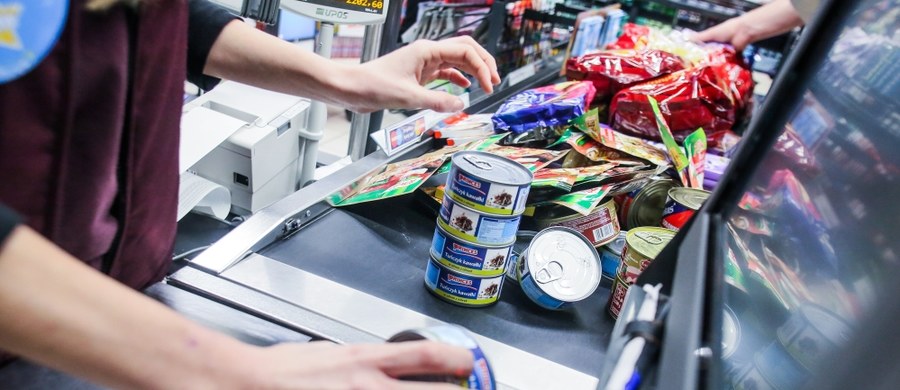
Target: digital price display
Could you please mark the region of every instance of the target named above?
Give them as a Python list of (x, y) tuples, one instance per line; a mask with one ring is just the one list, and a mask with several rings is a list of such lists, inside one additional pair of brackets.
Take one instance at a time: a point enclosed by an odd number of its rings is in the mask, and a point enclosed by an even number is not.
[(384, 0), (282, 0), (281, 7), (321, 21), (349, 24), (374, 24), (383, 22), (385, 18), (385, 10), (388, 6), (388, 1)]

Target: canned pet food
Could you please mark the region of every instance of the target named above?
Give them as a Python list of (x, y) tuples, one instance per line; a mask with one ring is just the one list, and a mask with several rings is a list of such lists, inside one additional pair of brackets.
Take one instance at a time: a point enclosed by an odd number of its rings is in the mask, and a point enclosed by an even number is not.
[(556, 226), (568, 227), (582, 234), (593, 246), (598, 247), (612, 241), (618, 235), (620, 228), (614, 201), (610, 200), (598, 206), (589, 214), (585, 216), (566, 207), (557, 205), (539, 208), (534, 217), (535, 224), (541, 229)]
[(625, 300), (630, 284), (623, 281), (621, 277), (617, 276), (614, 279), (611, 289), (610, 297), (608, 303), (608, 311), (613, 319), (617, 319), (624, 304)]
[(490, 278), (482, 278), (457, 272), (441, 266), (432, 256), (426, 268), (425, 279), (425, 284), (428, 290), (438, 297), (448, 302), (469, 307), (481, 307), (488, 306), (497, 302), (499, 298), (503, 280), (503, 275)]
[(463, 389), (492, 390), (497, 388), (491, 367), (485, 355), (468, 331), (458, 326), (450, 325), (441, 325), (422, 329), (416, 329), (404, 331), (391, 337), (387, 342), (400, 342), (426, 340), (436, 341), (468, 349), (472, 352), (474, 360), (473, 370), (468, 378), (460, 378), (449, 376), (433, 376), (413, 377), (407, 379), (435, 382), (443, 382), (457, 384)]
[(805, 305), (800, 307), (792, 315), (777, 331), (778, 340), (782, 343), (789, 354), (808, 370), (815, 370), (824, 358), (829, 354), (845, 344), (849, 339), (851, 329), (847, 323), (832, 313), (819, 306)]
[(614, 278), (617, 270), (621, 261), (621, 257), (625, 244), (625, 238), (627, 234), (627, 231), (621, 231), (614, 239), (604, 246), (599, 249), (601, 260), (602, 277), (610, 281)]
[(488, 245), (502, 245), (514, 242), (521, 218), (520, 216), (507, 217), (503, 216), (486, 215), (470, 208), (456, 203), (453, 199), (445, 195), (440, 210), (438, 222), (445, 231), (458, 238), (471, 242), (475, 242)]
[(447, 193), (458, 203), (483, 213), (499, 215), (520, 215), (524, 210), (533, 175), (526, 167), (510, 159), (485, 152), (477, 151), (462, 151), (454, 154), (451, 158), (452, 164), (446, 183)]
[(459, 239), (446, 232), (439, 224), (435, 230), (431, 251), (433, 257), (444, 267), (471, 275), (482, 277), (501, 276), (511, 254), (513, 242), (499, 246), (486, 245), (474, 243)]
[(708, 191), (697, 189), (679, 187), (668, 190), (668, 197), (662, 215), (661, 226), (668, 229), (677, 230), (681, 229), (701, 206), (710, 195)]
[(599, 258), (596, 250), (586, 238), (572, 229), (561, 227), (551, 227), (543, 230), (536, 235), (527, 248), (519, 257), (517, 262), (519, 283), (523, 291), (530, 299), (543, 308), (554, 310), (561, 309), (572, 303), (585, 299), (593, 293), (599, 285), (601, 272)]
[(519, 283), (519, 257), (516, 253), (512, 253), (505, 273), (505, 280), (513, 282), (517, 284)]
[(618, 217), (620, 225), (626, 230), (644, 226), (659, 226), (663, 209), (664, 209), (667, 198), (668, 191), (677, 184), (672, 180), (667, 178), (653, 178), (642, 188), (614, 197), (616, 201), (618, 209)]

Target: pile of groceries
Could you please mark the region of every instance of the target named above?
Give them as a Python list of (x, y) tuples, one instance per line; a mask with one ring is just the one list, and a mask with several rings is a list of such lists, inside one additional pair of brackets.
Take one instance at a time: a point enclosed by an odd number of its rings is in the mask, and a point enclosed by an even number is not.
[(418, 192), (438, 209), (430, 253), (426, 253), (425, 289), (441, 300), (468, 307), (486, 307), (499, 301), (505, 282), (522, 290), (539, 308), (561, 310), (592, 295), (603, 282), (611, 289), (607, 311), (617, 319), (629, 287), (700, 207), (717, 184), (740, 137), (732, 130), (747, 118), (751, 86), (750, 71), (731, 47), (718, 44), (696, 44), (675, 33), (664, 34), (646, 27), (628, 24), (610, 48), (569, 59), (566, 64), (567, 81), (520, 92), (506, 100), (495, 113), (486, 115), (455, 114), (431, 129), (441, 148), (411, 160), (388, 165), (330, 197), (331, 205), (344, 206)]

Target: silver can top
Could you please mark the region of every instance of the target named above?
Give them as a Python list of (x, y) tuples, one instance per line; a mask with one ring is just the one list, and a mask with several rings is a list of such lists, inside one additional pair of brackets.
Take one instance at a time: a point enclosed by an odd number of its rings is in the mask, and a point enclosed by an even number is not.
[(530, 274), (540, 289), (547, 294), (556, 299), (567, 302), (575, 302), (585, 299), (593, 293), (599, 285), (601, 274), (600, 260), (599, 255), (591, 243), (582, 235), (574, 230), (563, 227), (552, 227), (543, 230), (536, 235), (527, 249), (525, 258)]

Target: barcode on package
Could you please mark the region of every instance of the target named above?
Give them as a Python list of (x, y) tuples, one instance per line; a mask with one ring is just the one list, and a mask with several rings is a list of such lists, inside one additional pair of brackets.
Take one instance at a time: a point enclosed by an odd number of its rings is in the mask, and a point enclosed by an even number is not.
[(613, 234), (613, 228), (612, 224), (608, 224), (595, 229), (592, 231), (595, 241), (601, 241), (607, 238)]

